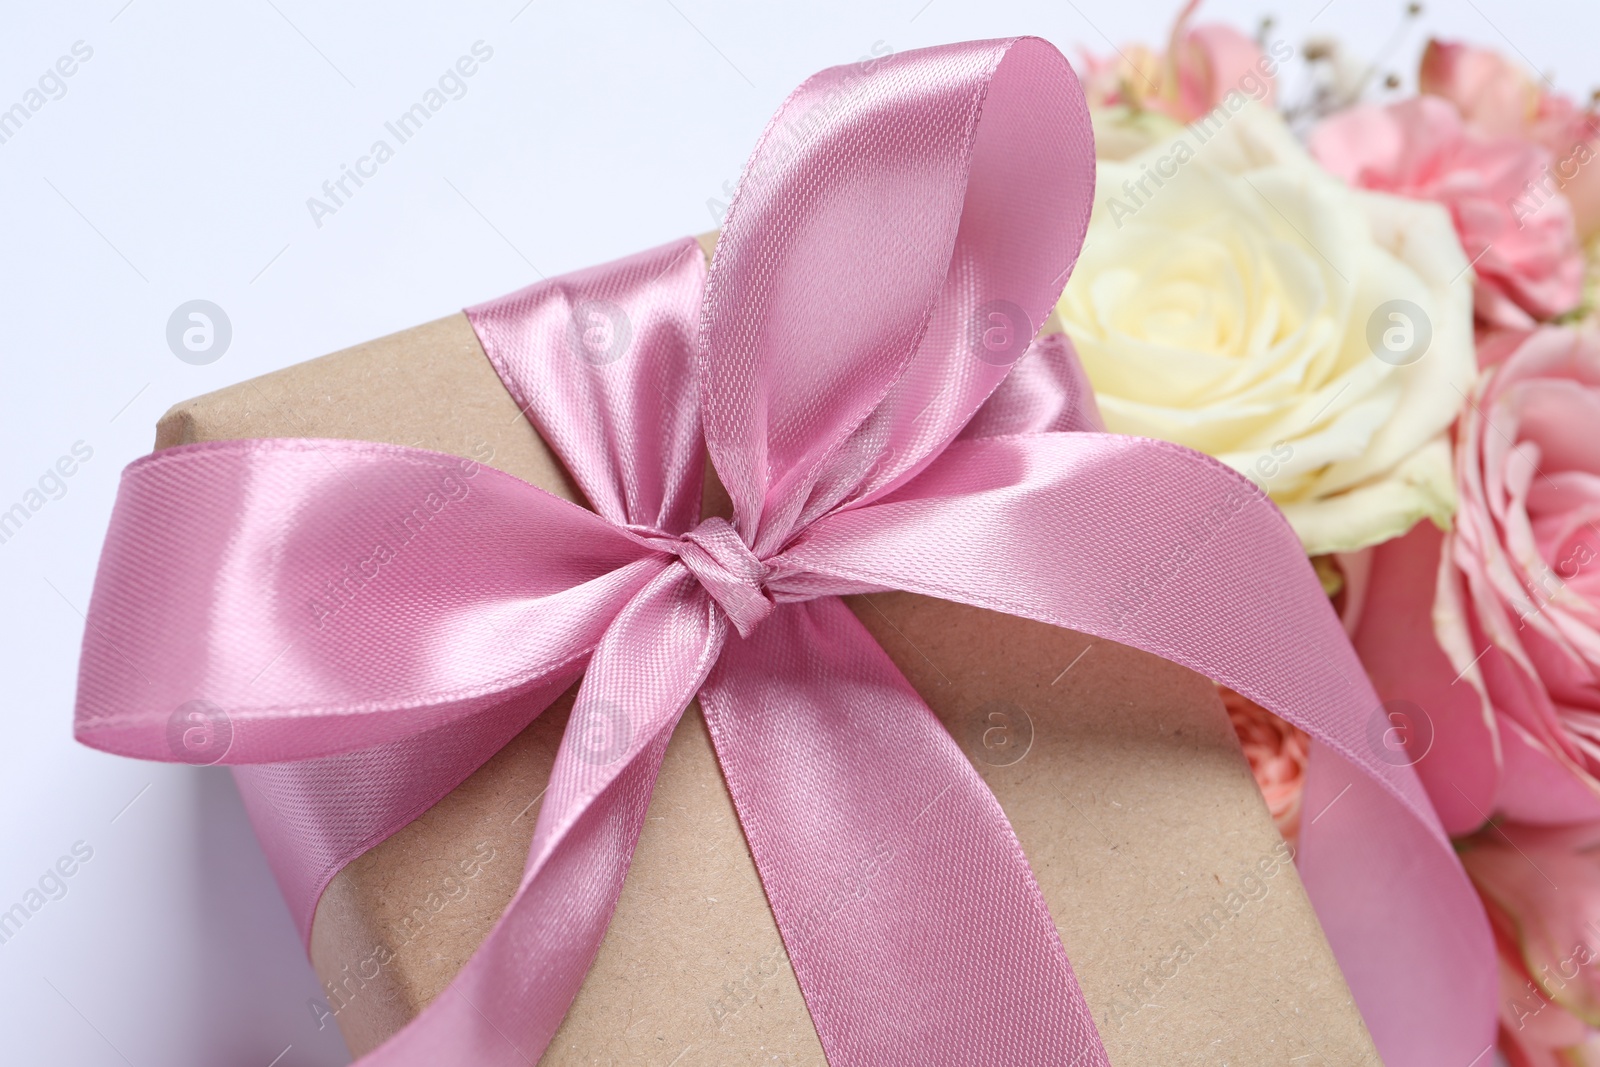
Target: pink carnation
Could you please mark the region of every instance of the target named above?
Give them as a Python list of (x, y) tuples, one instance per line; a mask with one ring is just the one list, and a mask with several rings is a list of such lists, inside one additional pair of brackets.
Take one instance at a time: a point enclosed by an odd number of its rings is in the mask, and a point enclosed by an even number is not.
[(1584, 264), (1569, 203), (1560, 195), (1536, 205), (1527, 198), (1527, 188), (1547, 175), (1552, 157), (1546, 148), (1519, 136), (1490, 136), (1469, 128), (1456, 108), (1441, 98), (1424, 96), (1386, 107), (1362, 105), (1337, 114), (1320, 125), (1311, 136), (1311, 151), (1322, 165), (1351, 184), (1413, 198), (1437, 201), (1449, 209), (1464, 250), (1476, 270), (1475, 304), (1479, 317), (1491, 326), (1525, 328), (1573, 310), (1581, 300)]
[(1599, 153), (1600, 123), (1592, 110), (1580, 109), (1574, 101), (1530, 77), (1524, 69), (1489, 49), (1435, 40), (1428, 43), (1419, 72), (1420, 91), (1451, 101), (1471, 127), (1491, 137), (1518, 137), (1534, 141), (1549, 151), (1554, 161), (1551, 172), (1528, 193), (1528, 203), (1541, 204), (1558, 190), (1571, 202), (1580, 238), (1586, 239), (1600, 230), (1600, 165), (1595, 165)]
[(1294, 844), (1298, 836), (1310, 746), (1309, 736), (1298, 728), (1230, 689), (1219, 687), (1228, 715), (1275, 825), (1284, 839)]

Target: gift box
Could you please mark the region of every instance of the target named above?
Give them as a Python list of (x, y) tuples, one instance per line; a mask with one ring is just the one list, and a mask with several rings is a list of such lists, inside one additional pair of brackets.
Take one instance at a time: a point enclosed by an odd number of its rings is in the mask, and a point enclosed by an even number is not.
[[(181, 404), (161, 422), (157, 452), (126, 469), (88, 615), (76, 724), (84, 742), (135, 757), (229, 764), (327, 993), (308, 1007), (377, 1067), (445, 1062), (958, 1064), (1331, 1063), (1469, 1061), (1483, 1034), (1452, 1022), (1457, 1004), (1486, 1004), (1487, 927), (1413, 770), (1371, 739), (1374, 696), (1292, 531), (1256, 486), (1208, 457), (1161, 442), (1104, 434), (1069, 341), (1046, 320), (1086, 232), (1095, 166), (1081, 88), (1059, 52), (1027, 37), (910, 52), (874, 73), (826, 70), (792, 94), (757, 146), (720, 236), (667, 245), (535, 285), (454, 316)], [(1299, 858), (1272, 825), (1209, 676), (1305, 728), (1314, 741)]]
[[(1017, 829), (1114, 1063), (1376, 1063), (1369, 1038), (1295, 872), (1289, 847), (1274, 829), (1212, 682), (1157, 656), (1060, 628), (908, 592), (851, 597), (850, 607), (962, 745)], [(696, 706), (672, 736), (627, 882), (602, 948), (543, 1063), (821, 1064), (825, 1061)], [(309, 1007), (322, 1023), (337, 1023), (357, 1055), (377, 1046), (444, 989), (512, 898), (573, 694), (569, 693), (435, 806), (336, 874), (321, 897), (310, 932), (310, 952), (327, 998)], [(438, 450), (502, 469), (569, 500), (582, 498), (500, 381), (465, 316), (455, 315), (175, 405), (158, 426), (157, 448), (237, 437), (357, 438)], [(240, 788), (252, 812), (270, 817), (270, 802), (245, 779)], [(706, 507), (719, 505), (713, 476)], [(716, 235), (700, 238), (709, 258)]]

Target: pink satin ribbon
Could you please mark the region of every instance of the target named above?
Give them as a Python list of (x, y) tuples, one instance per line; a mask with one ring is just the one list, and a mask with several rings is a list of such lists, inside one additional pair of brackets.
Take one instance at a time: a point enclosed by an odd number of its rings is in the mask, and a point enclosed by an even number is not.
[[(452, 985), (363, 1065), (526, 1064), (545, 1049), (584, 977), (613, 911), (670, 733), (697, 694), (774, 914), (830, 1064), (1106, 1064), (1106, 1054), (1027, 862), (996, 801), (941, 725), (837, 596), (898, 588), (1037, 619), (1148, 650), (1212, 676), (1303, 727), (1316, 738), (1301, 874), (1385, 1061), (1396, 1067), (1481, 1063), (1495, 1025), (1493, 953), (1485, 918), (1410, 767), (1385, 763), (1367, 735), (1375, 697), (1290, 528), (1248, 481), (1205, 456), (1165, 443), (1099, 433), (1084, 381), (1063, 338), (1026, 344), (1057, 298), (1085, 235), (1095, 172), (1089, 123), (1076, 77), (1051, 45), (1029, 37), (907, 52), (871, 72), (824, 70), (787, 99), (753, 153), (708, 275), (692, 240), (549, 281), (468, 312), (502, 380), (587, 496), (589, 512), (497, 471), (438, 453), (350, 440), (247, 440), (178, 447), (130, 464), (113, 514), (85, 633), (76, 732), (86, 744), (146, 759), (183, 759), (186, 725), (238, 770), (253, 819), (303, 932), (332, 873), (437, 801), (581, 676), (516, 898)], [(733, 500), (733, 521), (699, 516), (705, 449)]]

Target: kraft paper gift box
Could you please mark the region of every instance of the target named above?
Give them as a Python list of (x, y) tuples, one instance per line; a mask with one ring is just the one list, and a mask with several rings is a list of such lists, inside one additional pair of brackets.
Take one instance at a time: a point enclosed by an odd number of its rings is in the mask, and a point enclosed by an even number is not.
[[(1250, 773), (1212, 683), (1154, 655), (1049, 625), (898, 591), (850, 598), (848, 604), (960, 743), (997, 797), (1026, 851), (1114, 1065), (1379, 1063), (1357, 1009)], [(605, 941), (543, 1064), (824, 1064), (824, 1058), (696, 705), (672, 736), (630, 872)], [(328, 885), (315, 912), (309, 951), (327, 996), (307, 1006), (323, 1026), (337, 1024), (356, 1055), (376, 1047), (442, 991), (489, 930), (518, 886), (538, 808), (574, 694), (567, 694), (429, 811), (345, 867)], [(352, 438), (422, 447), (478, 460), (581, 504), (572, 482), (503, 387), (464, 315), (458, 314), (179, 404), (159, 424), (156, 447), (251, 436)], [(704, 511), (715, 514), (725, 501), (711, 477)]]

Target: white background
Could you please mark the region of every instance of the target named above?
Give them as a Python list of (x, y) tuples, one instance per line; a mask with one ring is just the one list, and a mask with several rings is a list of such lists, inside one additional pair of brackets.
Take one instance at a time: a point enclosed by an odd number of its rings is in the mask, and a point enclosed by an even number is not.
[[(1072, 56), (1140, 39), (1159, 46), (1176, 3), (1165, 0), (916, 0), (735, 4), (704, 0), (316, 4), (303, 0), (104, 0), (24, 5), (6, 0), (0, 19), (0, 109), (12, 105), (79, 40), (94, 54), (0, 151), (0, 354), (0, 511), (15, 503), (79, 440), (94, 456), (0, 550), (0, 660), (4, 681), (4, 739), (0, 750), (0, 910), (15, 902), (78, 840), (94, 855), (0, 952), (0, 1061), (10, 1064), (291, 1067), (349, 1062), (333, 1026), (319, 1033), (306, 1003), (317, 986), (225, 771), (127, 761), (75, 746), (69, 730), (82, 619), (120, 468), (151, 447), (154, 421), (173, 402), (451, 312), (536, 280), (713, 227), (711, 210), (780, 99), (808, 73), (879, 50), (1023, 33), (1045, 36)], [(1408, 74), (1429, 31), (1514, 51), (1582, 98), (1600, 78), (1600, 16), (1587, 0), (1435, 0), (1395, 49), (1393, 67)], [(461, 98), (450, 102), (335, 214), (315, 226), (305, 201), (386, 133), (384, 129), (479, 39), (494, 49)], [(1252, 30), (1265, 12), (1297, 50), (1309, 31), (1336, 34), (1358, 53), (1375, 56), (1402, 21), (1399, 3), (1377, 0), (1296, 0), (1265, 8), (1252, 0), (1212, 0), (1203, 14)], [(225, 308), (234, 334), (224, 357), (205, 367), (179, 362), (165, 343), (168, 315), (194, 297)], [(1283, 81), (1292, 94), (1301, 74), (1292, 64)]]

